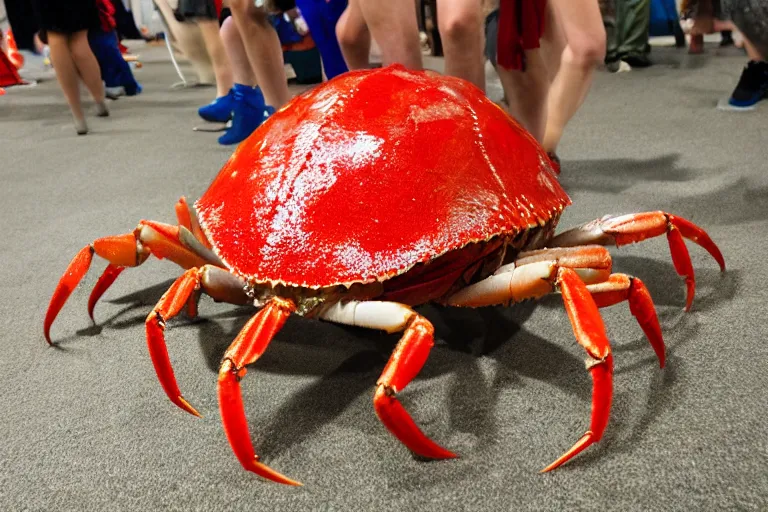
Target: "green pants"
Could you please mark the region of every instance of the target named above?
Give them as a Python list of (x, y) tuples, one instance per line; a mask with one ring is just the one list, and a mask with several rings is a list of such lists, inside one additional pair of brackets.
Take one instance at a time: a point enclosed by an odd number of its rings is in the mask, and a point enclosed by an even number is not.
[(628, 55), (635, 56), (645, 55), (650, 52), (649, 37), (650, 13), (650, 0), (601, 0), (600, 3), (607, 36), (607, 50), (606, 61), (611, 62)]

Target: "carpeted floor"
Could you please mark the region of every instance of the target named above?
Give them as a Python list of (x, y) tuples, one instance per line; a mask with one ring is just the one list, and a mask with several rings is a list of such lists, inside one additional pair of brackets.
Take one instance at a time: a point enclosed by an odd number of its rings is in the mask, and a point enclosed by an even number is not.
[[(42, 320), (52, 291), (71, 257), (94, 238), (130, 231), (140, 218), (173, 221), (173, 204), (181, 194), (194, 198), (201, 194), (233, 149), (217, 146), (214, 134), (193, 132), (197, 107), (212, 98), (212, 89), (169, 90), (176, 78), (160, 47), (142, 50), (146, 65), (136, 75), (146, 88), (142, 95), (112, 102), (110, 119), (90, 117), (91, 135), (76, 138), (63, 98), (52, 80), (30, 89), (10, 90), (0, 101), (0, 216), (3, 228), (0, 316), (0, 510), (533, 510), (768, 510), (768, 323), (766, 319), (768, 231), (768, 103), (750, 113), (719, 112), (713, 107), (735, 84), (745, 59), (733, 51), (718, 56), (714, 47), (704, 56), (691, 57), (672, 49), (654, 49), (655, 68), (614, 75), (600, 73), (585, 106), (570, 125), (562, 143), (563, 183), (575, 202), (560, 221), (563, 228), (611, 213), (663, 209), (703, 225), (722, 249), (729, 268), (724, 275), (705, 251), (690, 244), (698, 285), (693, 311), (683, 314), (684, 286), (674, 270), (664, 237), (615, 251), (615, 269), (642, 277), (656, 301), (668, 348), (668, 366), (660, 372), (651, 350), (625, 305), (603, 311), (615, 356), (615, 399), (605, 440), (563, 468), (546, 475), (537, 473), (581, 436), (589, 422), (591, 384), (563, 308), (556, 297), (508, 309), (458, 310), (422, 309), (436, 325), (439, 340), (423, 372), (401, 397), (427, 434), (462, 456), (457, 461), (416, 461), (378, 422), (371, 404), (373, 386), (397, 337), (293, 318), (242, 383), (254, 443), (266, 463), (305, 484), (301, 489), (270, 484), (240, 469), (224, 437), (217, 407), (216, 374), (219, 358), (252, 311), (202, 300), (200, 321), (175, 320), (166, 333), (182, 393), (205, 415), (201, 420), (184, 413), (167, 401), (147, 355), (143, 322), (149, 310), (180, 271), (171, 264), (154, 262), (124, 273), (96, 309), (96, 326), (85, 315), (88, 294), (105, 263), (99, 260), (53, 326), (54, 349), (44, 344)], [(490, 93), (499, 96), (498, 84), (489, 84)]]

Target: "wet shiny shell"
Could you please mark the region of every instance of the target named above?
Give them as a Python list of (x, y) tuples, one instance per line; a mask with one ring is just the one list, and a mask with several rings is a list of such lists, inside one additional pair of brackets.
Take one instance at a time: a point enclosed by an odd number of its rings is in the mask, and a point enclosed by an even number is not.
[(539, 144), (475, 87), (461, 80), (429, 73), (408, 71), (399, 66), (385, 69), (348, 73), (292, 100), (240, 145), (196, 205), (202, 227), (220, 258), (235, 273), (255, 283), (277, 283), (314, 288), (384, 280), (468, 244), (534, 227), (554, 218), (569, 202)]

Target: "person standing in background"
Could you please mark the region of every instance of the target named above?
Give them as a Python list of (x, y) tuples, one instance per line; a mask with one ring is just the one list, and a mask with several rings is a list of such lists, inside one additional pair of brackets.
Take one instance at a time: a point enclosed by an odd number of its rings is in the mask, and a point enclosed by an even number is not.
[(743, 70), (736, 86), (728, 100), (729, 107), (735, 109), (751, 109), (754, 105), (768, 96), (768, 0), (688, 0), (683, 4), (682, 15), (693, 23), (690, 30), (692, 40), (703, 39), (703, 35), (718, 31), (738, 29), (742, 35), (744, 46), (749, 60)]
[(607, 37), (607, 50), (605, 62), (609, 71), (617, 71), (620, 61), (626, 62), (630, 67), (643, 68), (652, 65), (649, 55), (650, 51), (649, 37), (651, 6), (650, 0), (600, 0), (600, 4)]
[[(549, 155), (556, 173), (560, 171), (560, 163), (556, 151), (566, 125), (575, 114), (585, 99), (590, 88), (596, 67), (604, 61), (606, 50), (606, 34), (597, 0), (501, 0), (497, 18), (497, 33), (496, 64), (509, 105), (509, 111), (542, 145)], [(488, 19), (487, 28), (492, 30), (492, 12)]]
[(410, 69), (421, 70), (423, 66), (416, 11), (412, 0), (349, 0), (347, 7), (340, 17), (336, 26), (337, 38), (347, 65), (352, 70), (368, 68), (371, 44), (371, 38), (377, 42), (381, 50), (383, 66), (398, 63)]
[(81, 102), (79, 83), (81, 78), (96, 103), (98, 117), (105, 117), (110, 115), (105, 103), (105, 93), (98, 62), (89, 45), (88, 38), (88, 29), (99, 29), (100, 22), (95, 0), (69, 0), (65, 2), (58, 0), (34, 0), (40, 30), (44, 34), (51, 51), (51, 58), (57, 78), (72, 113), (77, 134), (82, 135), (89, 133)]
[(207, 121), (224, 123), (230, 119), (234, 100), (232, 68), (219, 31), (219, 19), (221, 3), (217, 4), (214, 0), (180, 0), (174, 14), (178, 22), (195, 23), (199, 29), (212, 64), (216, 82), (216, 97), (212, 102), (198, 109), (198, 114)]

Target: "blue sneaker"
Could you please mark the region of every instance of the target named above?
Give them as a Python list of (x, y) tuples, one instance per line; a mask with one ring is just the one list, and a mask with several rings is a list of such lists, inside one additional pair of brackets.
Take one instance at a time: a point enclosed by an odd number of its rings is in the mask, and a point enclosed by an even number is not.
[(754, 105), (761, 100), (765, 98), (768, 93), (768, 62), (764, 61), (750, 61), (744, 69), (738, 83), (729, 100), (729, 104), (734, 107), (746, 108)]
[(206, 121), (211, 122), (225, 123), (231, 119), (234, 103), (235, 88), (233, 87), (228, 93), (227, 95), (217, 98), (209, 104), (199, 108), (198, 111), (199, 116)]
[(231, 127), (218, 140), (219, 144), (226, 145), (238, 144), (244, 140), (260, 126), (269, 116), (275, 112), (274, 108), (265, 104), (263, 95), (258, 87), (253, 88), (244, 86), (235, 90), (232, 123)]

